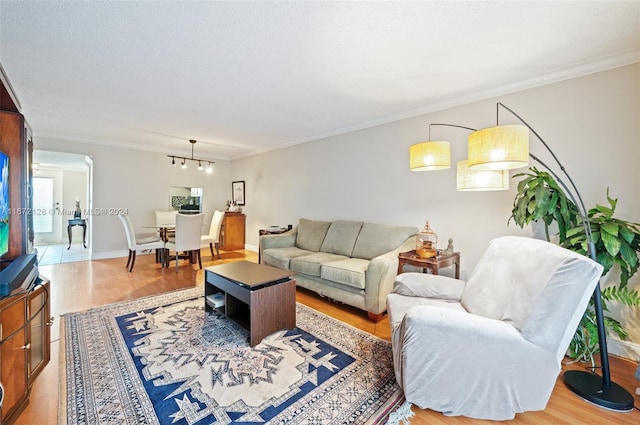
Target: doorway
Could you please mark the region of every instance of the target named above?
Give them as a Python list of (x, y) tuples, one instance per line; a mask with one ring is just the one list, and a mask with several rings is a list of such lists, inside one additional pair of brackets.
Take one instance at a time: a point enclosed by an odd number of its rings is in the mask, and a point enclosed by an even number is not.
[[(33, 155), (33, 206), (34, 244), (37, 251), (38, 263), (42, 265), (89, 260), (91, 256), (91, 217), (85, 213), (91, 209), (91, 174), (92, 161), (84, 155), (34, 150)], [(68, 220), (73, 219), (76, 206), (80, 206), (83, 211), (82, 218), (86, 220), (87, 229), (86, 248), (83, 243), (83, 236), (82, 228), (77, 226), (68, 226)]]

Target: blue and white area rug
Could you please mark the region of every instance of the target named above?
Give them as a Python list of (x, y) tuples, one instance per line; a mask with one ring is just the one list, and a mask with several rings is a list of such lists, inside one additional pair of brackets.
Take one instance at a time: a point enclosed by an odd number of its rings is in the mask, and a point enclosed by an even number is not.
[(405, 400), (394, 378), (391, 344), (302, 305), (297, 304), (297, 327), (270, 335), (252, 349), (247, 342), (248, 333), (234, 322), (214, 312), (204, 312), (203, 288), (194, 288), (93, 309), (83, 312), (64, 315), (61, 343), (61, 383), (59, 424), (186, 424), (190, 425), (259, 424), (383, 424), (389, 414)]

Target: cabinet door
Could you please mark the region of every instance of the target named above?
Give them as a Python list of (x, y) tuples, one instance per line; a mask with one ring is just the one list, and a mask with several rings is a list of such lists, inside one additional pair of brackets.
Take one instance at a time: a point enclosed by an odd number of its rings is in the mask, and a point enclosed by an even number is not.
[(29, 296), (29, 316), (30, 320), (28, 325), (30, 350), (29, 348), (29, 386), (50, 360), (50, 330), (49, 307), (49, 280), (44, 280), (43, 284), (38, 286)]
[(237, 250), (243, 250), (245, 242), (245, 215), (240, 213), (232, 213), (226, 212), (223, 222), (223, 235), (222, 240), (223, 240), (221, 248), (226, 251)]
[(1, 409), (3, 421), (9, 419), (26, 398), (28, 389), (27, 374), (27, 334), (25, 326), (26, 310), (26, 297), (22, 297), (17, 301), (3, 308), (0, 312), (0, 322), (2, 326), (2, 336), (0, 340), (0, 360), (1, 364), (0, 379), (4, 387), (4, 401)]

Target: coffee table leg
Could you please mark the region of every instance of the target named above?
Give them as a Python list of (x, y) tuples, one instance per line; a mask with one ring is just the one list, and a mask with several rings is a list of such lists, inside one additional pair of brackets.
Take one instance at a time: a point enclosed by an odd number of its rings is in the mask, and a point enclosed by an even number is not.
[(250, 319), (250, 344), (252, 347), (258, 344), (267, 336), (275, 332), (285, 329), (292, 329), (296, 327), (295, 280), (289, 280), (289, 281), (251, 292)]

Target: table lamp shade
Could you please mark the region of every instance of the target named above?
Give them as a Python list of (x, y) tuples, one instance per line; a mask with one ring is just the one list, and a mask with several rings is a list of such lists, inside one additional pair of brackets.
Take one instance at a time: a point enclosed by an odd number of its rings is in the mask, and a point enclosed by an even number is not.
[(457, 191), (481, 191), (504, 190), (509, 190), (509, 174), (508, 170), (497, 170), (479, 171), (471, 170), (468, 166), (467, 160), (457, 161)]
[(450, 168), (450, 149), (449, 142), (443, 141), (428, 141), (415, 144), (410, 147), (410, 169), (413, 171), (430, 171)]
[(520, 125), (504, 125), (479, 130), (470, 134), (468, 140), (468, 165), (470, 169), (476, 171), (485, 170), (505, 170), (523, 167), (528, 165), (529, 153), (529, 135), (527, 127)]

